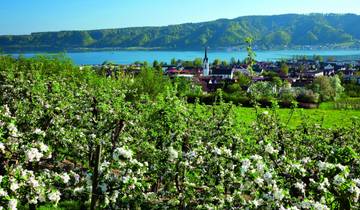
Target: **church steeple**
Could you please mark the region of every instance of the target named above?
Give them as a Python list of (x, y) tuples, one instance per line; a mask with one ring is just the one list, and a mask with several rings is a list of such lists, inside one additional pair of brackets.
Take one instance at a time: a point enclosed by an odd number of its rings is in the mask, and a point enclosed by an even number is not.
[(209, 76), (210, 67), (209, 64), (209, 60), (207, 54), (207, 47), (205, 47), (205, 56), (203, 60), (203, 76)]
[(203, 62), (205, 62), (203, 63), (208, 62), (207, 49), (209, 48), (205, 47), (205, 56)]

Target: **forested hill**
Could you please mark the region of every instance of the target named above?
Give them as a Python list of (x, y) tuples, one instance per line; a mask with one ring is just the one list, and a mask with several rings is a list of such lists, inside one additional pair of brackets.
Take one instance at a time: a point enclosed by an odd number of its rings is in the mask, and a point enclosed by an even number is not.
[(92, 50), (108, 48), (119, 49), (165, 49), (169, 50), (200, 49), (205, 46), (215, 49), (234, 47), (242, 47), (244, 44), (244, 38), (250, 36), (254, 38), (256, 47), (264, 49), (285, 48), (296, 48), (306, 46), (346, 47), (359, 48), (360, 44), (360, 15), (348, 14), (341, 15), (335, 14), (312, 14), (308, 15), (286, 14), (287, 15), (263, 16), (246, 16), (233, 19), (220, 19), (215, 21), (199, 23), (190, 23), (160, 27), (141, 27), (114, 29), (79, 31), (46, 32), (38, 33), (33, 33), (30, 35), (0, 36), (0, 48), (5, 51), (13, 51), (62, 50)]

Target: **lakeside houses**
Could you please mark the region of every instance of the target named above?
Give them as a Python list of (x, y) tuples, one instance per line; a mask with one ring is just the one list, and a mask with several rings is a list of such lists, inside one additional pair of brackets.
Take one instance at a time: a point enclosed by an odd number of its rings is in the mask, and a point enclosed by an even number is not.
[[(251, 78), (253, 83), (263, 81), (270, 81), (269, 76), (264, 76), (264, 72), (269, 72), (288, 82), (290, 86), (297, 87), (302, 87), (312, 83), (317, 77), (324, 76), (333, 76), (337, 74), (341, 74), (345, 81), (355, 81), (360, 85), (360, 76), (357, 76), (360, 69), (360, 60), (330, 61), (322, 61), (302, 58), (298, 59), (293, 59), (282, 61), (260, 61), (253, 65), (251, 72), (246, 64), (239, 62), (234, 64), (226, 65), (221, 64), (219, 65), (210, 64), (208, 54), (208, 48), (205, 48), (204, 57), (202, 61), (202, 66), (183, 66), (180, 60), (176, 65), (161, 64), (160, 69), (164, 75), (173, 78), (185, 78), (193, 81), (201, 85), (206, 92), (212, 92), (226, 84), (231, 84), (237, 81), (236, 75), (242, 74)], [(108, 77), (115, 76), (117, 79), (119, 72), (126, 74), (135, 76), (141, 72), (144, 64), (139, 62), (128, 65), (124, 65), (114, 64), (110, 62), (105, 62), (100, 65), (90, 65), (94, 70), (101, 71)], [(281, 65), (286, 64), (288, 68), (288, 74), (281, 73)], [(81, 70), (86, 66), (80, 66)]]

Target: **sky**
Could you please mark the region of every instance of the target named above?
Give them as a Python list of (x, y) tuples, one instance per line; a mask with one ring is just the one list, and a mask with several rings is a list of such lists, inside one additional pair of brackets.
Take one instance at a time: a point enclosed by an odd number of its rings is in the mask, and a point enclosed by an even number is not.
[(253, 15), (267, 15), (293, 13), (303, 14), (314, 13), (351, 13), (360, 14), (360, 0), (0, 0), (0, 35), (30, 34), (32, 32), (56, 31), (65, 30), (83, 30), (145, 26), (161, 26), (184, 23), (209, 21), (221, 18), (235, 18), (240, 16)]

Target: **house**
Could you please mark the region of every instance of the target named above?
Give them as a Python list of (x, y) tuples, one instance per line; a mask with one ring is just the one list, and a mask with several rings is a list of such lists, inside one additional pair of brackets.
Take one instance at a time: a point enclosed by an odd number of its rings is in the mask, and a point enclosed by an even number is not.
[(210, 76), (215, 77), (220, 77), (222, 79), (233, 79), (234, 73), (234, 69), (230, 68), (219, 67), (221, 68), (216, 68), (211, 70), (211, 72)]
[(311, 79), (316, 78), (322, 76), (324, 76), (324, 72), (323, 71), (319, 71), (320, 70), (316, 71), (308, 71), (301, 74), (303, 75), (300, 75), (304, 78), (308, 78)]
[(165, 74), (170, 76), (180, 74), (181, 72), (181, 70), (179, 70), (175, 67), (170, 67), (172, 68), (168, 68), (165, 72)]
[(322, 69), (324, 69), (323, 74), (323, 75), (328, 76), (334, 76), (335, 74), (335, 67), (333, 65), (329, 64), (328, 64)]

